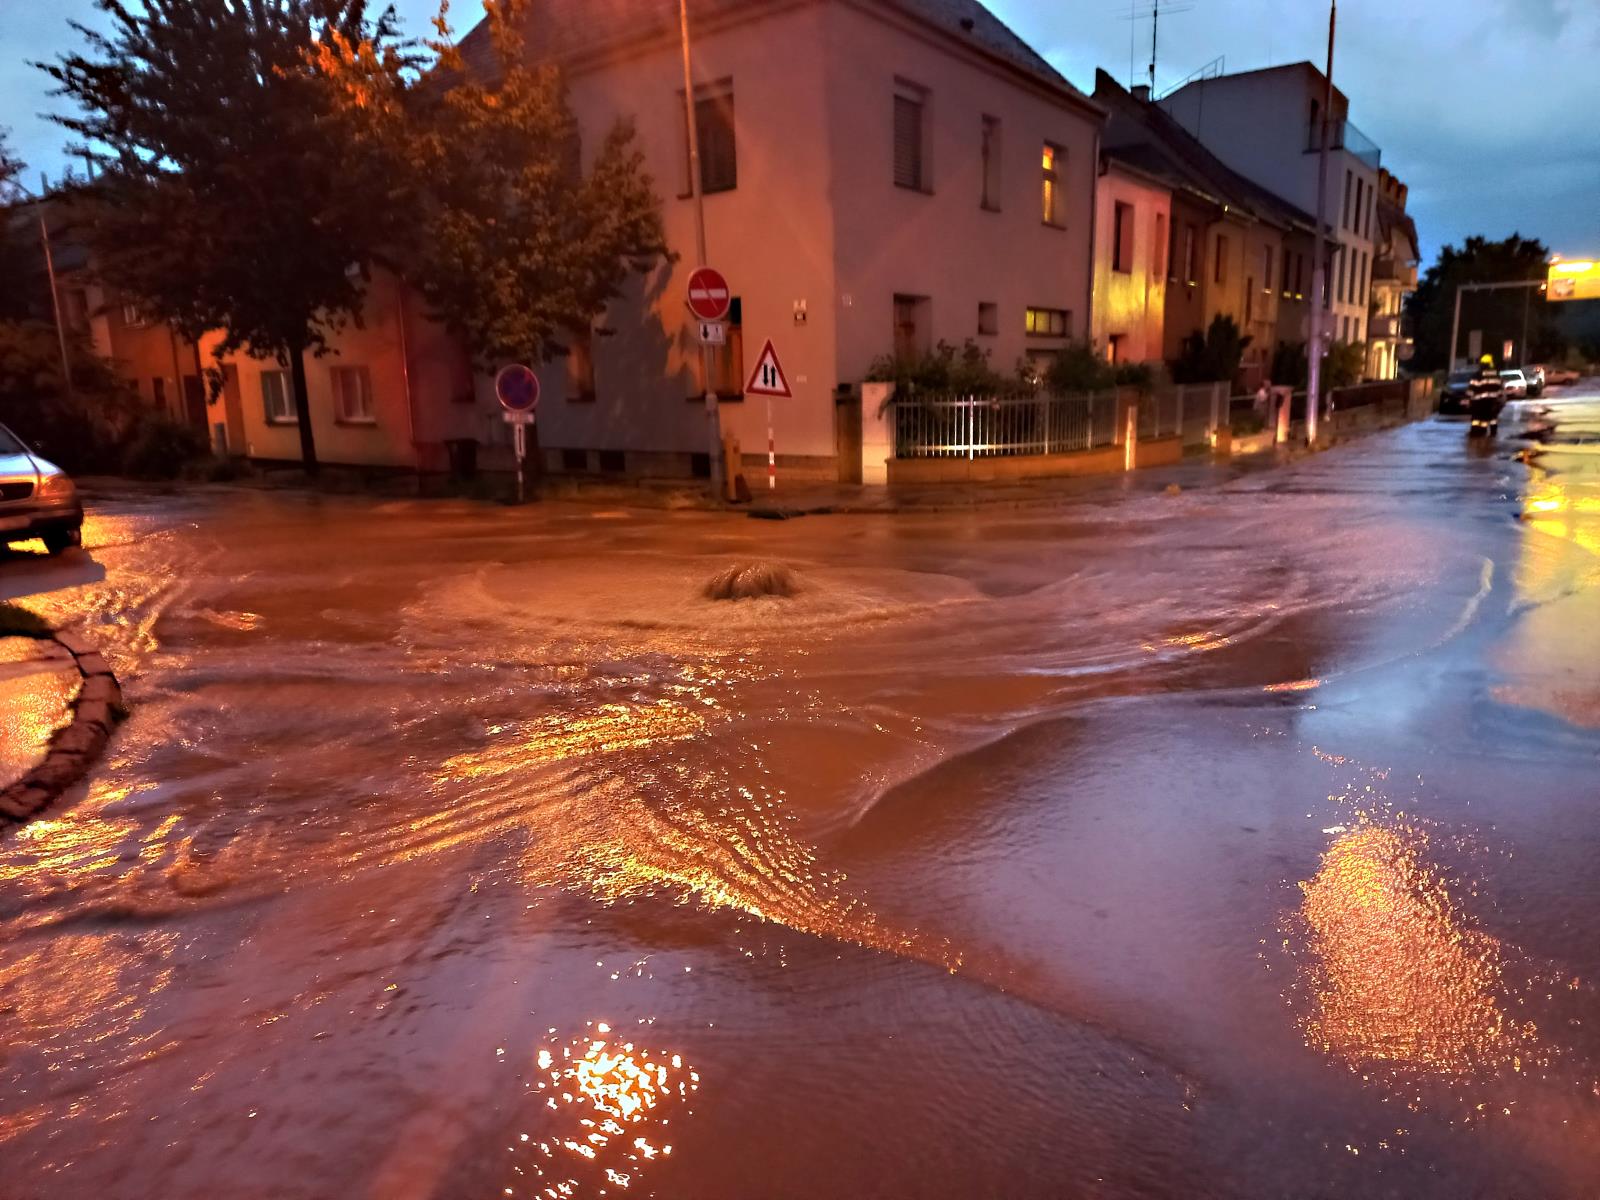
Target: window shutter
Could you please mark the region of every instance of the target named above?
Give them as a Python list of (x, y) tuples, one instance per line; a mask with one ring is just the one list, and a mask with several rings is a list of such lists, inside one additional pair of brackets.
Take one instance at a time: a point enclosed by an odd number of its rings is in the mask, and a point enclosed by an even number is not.
[(895, 182), (901, 186), (920, 189), (923, 185), (922, 158), (922, 117), (923, 105), (917, 100), (897, 94), (894, 99), (894, 160)]

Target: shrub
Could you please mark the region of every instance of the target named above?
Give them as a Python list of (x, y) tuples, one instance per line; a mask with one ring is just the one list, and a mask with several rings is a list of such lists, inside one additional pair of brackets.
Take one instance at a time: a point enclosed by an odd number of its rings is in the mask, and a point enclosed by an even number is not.
[(882, 356), (872, 361), (865, 379), (874, 382), (893, 382), (901, 390), (942, 392), (987, 393), (1014, 390), (1014, 386), (992, 369), (989, 363), (990, 351), (968, 338), (961, 348), (941, 340), (932, 351), (913, 358)]
[(122, 465), (125, 473), (134, 478), (152, 480), (169, 480), (177, 478), (192, 462), (207, 455), (208, 449), (204, 436), (196, 429), (159, 413), (145, 416), (127, 447)]
[(35, 321), (0, 321), (0, 419), (26, 443), (73, 475), (116, 471), (122, 463), (124, 445), (139, 420), (140, 406), (136, 394), (79, 339), (68, 343), (74, 381), (70, 394), (63, 384), (59, 343), (53, 325)]
[(1226, 382), (1232, 385), (1238, 376), (1245, 349), (1251, 344), (1252, 339), (1241, 334), (1239, 326), (1232, 317), (1219, 313), (1203, 336), (1197, 331), (1185, 339), (1179, 359), (1173, 365), (1172, 374), (1175, 381), (1182, 384), (1193, 383)]

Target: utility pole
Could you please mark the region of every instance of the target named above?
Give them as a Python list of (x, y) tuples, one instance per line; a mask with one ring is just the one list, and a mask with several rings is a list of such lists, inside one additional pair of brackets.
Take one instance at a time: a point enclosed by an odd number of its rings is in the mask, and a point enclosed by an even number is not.
[(1158, 35), (1160, 0), (1154, 0), (1152, 11), (1152, 50), (1149, 71), (1150, 97), (1153, 101), (1156, 93), (1156, 65), (1158, 53)]
[(1330, 11), (1325, 96), (1321, 117), (1316, 223), (1316, 255), (1313, 278), (1313, 298), (1309, 331), (1307, 428), (1307, 443), (1314, 447), (1317, 440), (1323, 354), (1323, 315), (1327, 285), (1327, 258), (1324, 240), (1326, 223), (1327, 187), (1334, 94), (1333, 75), (1336, 22), (1336, 0), (1331, 0)]
[[(697, 124), (696, 99), (691, 62), (691, 47), (687, 0), (679, 0), (681, 45), (684, 81), (686, 123), (688, 132), (690, 185), (695, 207), (698, 267), (709, 266)], [(711, 490), (714, 498), (720, 499), (723, 494), (724, 469), (718, 400), (713, 384), (712, 371), (713, 351), (711, 346), (702, 344), (701, 354), (707, 428)]]
[(38, 198), (39, 232), (47, 273), (62, 365), (65, 394), (69, 400), (73, 398), (74, 391), (71, 366), (50, 238), (46, 217), (46, 197), (48, 193), (48, 179), (41, 173), (41, 194)]

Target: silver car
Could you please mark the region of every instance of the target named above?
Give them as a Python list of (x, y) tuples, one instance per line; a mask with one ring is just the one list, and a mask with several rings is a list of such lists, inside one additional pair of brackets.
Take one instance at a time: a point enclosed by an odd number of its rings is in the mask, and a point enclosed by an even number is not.
[(52, 555), (81, 544), (82, 506), (75, 486), (69, 477), (56, 466), (31, 451), (4, 425), (0, 425), (0, 544), (39, 537)]

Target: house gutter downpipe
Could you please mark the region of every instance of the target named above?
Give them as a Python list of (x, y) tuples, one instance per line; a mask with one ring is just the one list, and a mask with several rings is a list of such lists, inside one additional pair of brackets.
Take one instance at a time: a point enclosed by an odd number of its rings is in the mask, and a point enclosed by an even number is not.
[[(1313, 302), (1310, 316), (1308, 368), (1307, 441), (1313, 448), (1317, 442), (1323, 353), (1323, 313), (1328, 284), (1325, 238), (1328, 172), (1330, 149), (1332, 108), (1334, 97), (1333, 74), (1337, 0), (1331, 0), (1330, 9), (1325, 98), (1321, 120), (1316, 220), (1316, 254), (1313, 283)], [(1326, 302), (1331, 310), (1331, 295)]]

